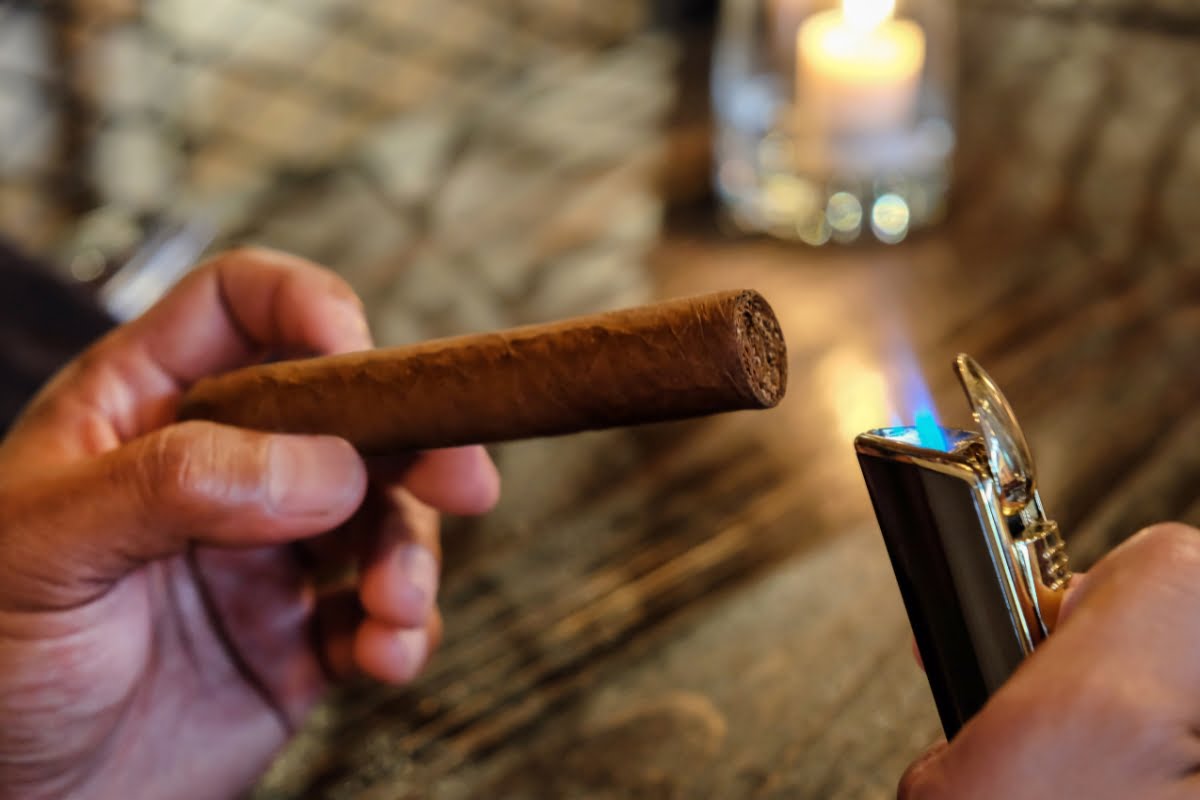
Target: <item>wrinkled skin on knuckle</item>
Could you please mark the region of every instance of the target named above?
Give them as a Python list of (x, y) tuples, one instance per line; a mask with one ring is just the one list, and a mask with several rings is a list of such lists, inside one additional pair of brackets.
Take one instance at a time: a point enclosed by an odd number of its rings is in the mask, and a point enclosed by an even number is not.
[(236, 442), (216, 426), (200, 422), (187, 422), (164, 429), (150, 438), (134, 478), (149, 508), (156, 511), (173, 510), (202, 517), (207, 509), (261, 502), (266, 494), (262, 478), (267, 457), (265, 443), (261, 437), (249, 437), (247, 442)]

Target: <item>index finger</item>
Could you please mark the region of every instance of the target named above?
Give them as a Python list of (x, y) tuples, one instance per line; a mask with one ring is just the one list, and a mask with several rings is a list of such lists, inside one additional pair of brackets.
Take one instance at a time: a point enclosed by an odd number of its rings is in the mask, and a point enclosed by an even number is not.
[(367, 348), (372, 345), (361, 304), (344, 280), (304, 259), (265, 249), (247, 248), (221, 254), (195, 270), (143, 316), (107, 335), (47, 384), (12, 433), (7, 449), (14, 449), (36, 432), (35, 453), (43, 457), (103, 451), (171, 421), (180, 392), (200, 377), (253, 362), (271, 350), (335, 353)]
[(147, 313), (118, 331), (116, 338), (121, 348), (143, 349), (153, 365), (183, 389), (201, 377), (240, 366), (262, 354), (267, 348), (289, 348), (324, 354), (369, 348), (371, 343), (361, 303), (346, 281), (316, 264), (290, 254), (259, 248), (243, 248), (223, 254), (201, 266)]

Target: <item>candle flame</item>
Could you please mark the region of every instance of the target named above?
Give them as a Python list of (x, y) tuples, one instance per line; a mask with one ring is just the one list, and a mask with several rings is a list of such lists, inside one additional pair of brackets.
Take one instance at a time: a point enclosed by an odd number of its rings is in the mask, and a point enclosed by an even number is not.
[(868, 31), (877, 27), (892, 17), (895, 9), (895, 0), (842, 0), (843, 15), (848, 25), (862, 31)]

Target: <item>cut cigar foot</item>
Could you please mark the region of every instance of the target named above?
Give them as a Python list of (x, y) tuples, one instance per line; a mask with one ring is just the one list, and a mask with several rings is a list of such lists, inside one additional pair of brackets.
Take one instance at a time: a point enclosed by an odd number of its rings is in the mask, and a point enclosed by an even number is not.
[(781, 401), (786, 391), (787, 369), (787, 354), (785, 341), (776, 316), (766, 300), (758, 292), (744, 291), (738, 299), (739, 340), (743, 343), (742, 356), (745, 368), (749, 376), (747, 382), (754, 390), (763, 407), (773, 407)]

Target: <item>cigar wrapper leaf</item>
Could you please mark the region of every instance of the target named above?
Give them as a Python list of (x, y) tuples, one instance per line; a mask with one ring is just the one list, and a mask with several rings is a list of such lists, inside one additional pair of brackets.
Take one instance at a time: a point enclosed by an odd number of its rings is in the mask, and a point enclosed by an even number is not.
[(179, 419), (203, 419), (262, 431), (334, 435), (347, 439), (364, 454), (375, 455), (550, 436), (776, 406), (786, 392), (787, 366), (786, 346), (775, 313), (757, 291), (732, 291), (492, 333), (437, 340), (409, 346), (253, 366), (201, 380), (183, 396)]

